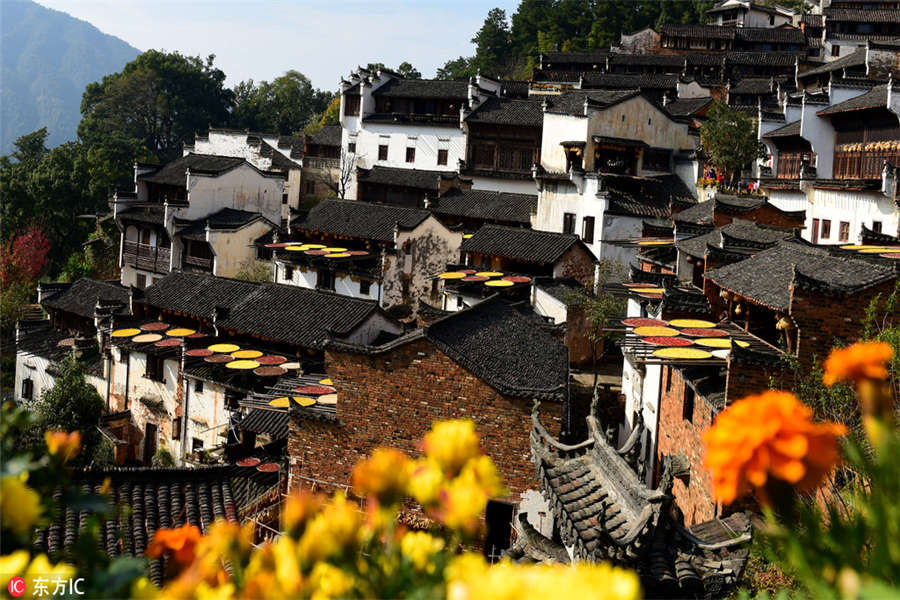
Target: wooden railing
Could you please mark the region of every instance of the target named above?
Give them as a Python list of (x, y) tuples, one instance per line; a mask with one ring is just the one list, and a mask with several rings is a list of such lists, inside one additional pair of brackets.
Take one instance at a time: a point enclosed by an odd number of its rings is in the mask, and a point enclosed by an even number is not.
[(340, 168), (340, 158), (318, 157), (304, 157), (303, 164), (304, 168), (323, 169)]
[(205, 258), (187, 255), (183, 255), (182, 259), (184, 266), (188, 266), (205, 271), (212, 272), (213, 260), (210, 258)]
[(801, 167), (805, 161), (809, 166), (815, 166), (816, 160), (814, 153), (805, 152), (803, 153), (779, 153), (777, 163), (777, 177), (784, 179), (797, 179), (800, 177)]
[(834, 155), (834, 179), (881, 179), (885, 160), (892, 165), (900, 164), (900, 150), (865, 150), (861, 151), (851, 150), (837, 150)]
[(155, 246), (125, 240), (123, 250), (123, 264), (158, 273), (166, 273), (169, 271), (170, 259), (170, 248)]

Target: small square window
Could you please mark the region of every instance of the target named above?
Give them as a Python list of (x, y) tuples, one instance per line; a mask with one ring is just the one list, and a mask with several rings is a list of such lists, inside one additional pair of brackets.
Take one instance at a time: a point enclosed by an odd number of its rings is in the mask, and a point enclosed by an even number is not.
[(204, 390), (204, 383), (203, 381), (199, 379), (195, 381), (195, 387), (194, 389), (195, 393), (202, 393)]
[(350, 142), (348, 143), (347, 152), (350, 154), (355, 154), (356, 152), (356, 143), (354, 142)]
[(202, 440), (198, 438), (192, 438), (192, 451), (195, 452), (203, 450), (204, 445)]
[(415, 160), (415, 155), (416, 149), (413, 147), (407, 147), (406, 150), (406, 162), (409, 163), (413, 163)]
[(683, 420), (690, 422), (692, 422), (694, 409), (695, 395), (693, 388), (685, 384), (684, 389), (683, 412)]
[(286, 193), (285, 192), (282, 196), (282, 204), (284, 205), (288, 204), (288, 194)]
[(182, 417), (175, 417), (172, 422), (172, 440), (181, 440)]
[(564, 213), (563, 226), (563, 233), (568, 234), (573, 234), (575, 231), (575, 213)]
[(384, 144), (378, 145), (378, 160), (385, 161), (388, 159), (388, 145)]
[(33, 380), (30, 378), (26, 378), (22, 380), (22, 386), (21, 395), (23, 399), (27, 400), (31, 400), (33, 396)]
[(873, 221), (872, 228), (873, 232), (877, 233), (881, 233), (882, 231), (882, 222), (878, 221)]
[(289, 281), (293, 281), (294, 268), (291, 266), (284, 266), (284, 278)]
[(448, 149), (439, 149), (437, 156), (437, 165), (448, 165)]
[(830, 238), (831, 231), (831, 220), (821, 220), (821, 238), (826, 239)]
[(831, 51), (831, 56), (834, 57), (838, 57), (840, 54), (840, 46), (836, 45), (833, 45)]
[(594, 241), (594, 235), (595, 217), (591, 216), (592, 217), (584, 217), (583, 222), (582, 240), (587, 244), (592, 244)]
[(359, 287), (360, 289), (360, 294), (367, 297), (370, 293), (371, 287), (371, 281), (365, 280), (360, 281)]
[(840, 222), (839, 241), (849, 241), (850, 223), (848, 222), (844, 222)]

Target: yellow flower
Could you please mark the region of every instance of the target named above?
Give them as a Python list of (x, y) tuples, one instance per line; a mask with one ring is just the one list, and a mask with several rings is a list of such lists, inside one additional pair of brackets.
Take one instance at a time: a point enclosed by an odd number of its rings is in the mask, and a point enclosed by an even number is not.
[(271, 546), (275, 565), (275, 575), (284, 593), (292, 596), (300, 586), (302, 579), (297, 561), (296, 546), (295, 542), (286, 536), (282, 536)]
[(451, 529), (473, 535), (480, 528), (482, 515), (487, 505), (488, 495), (477, 483), (472, 477), (457, 477), (439, 492), (440, 506), (435, 513), (442, 523)]
[(196, 589), (196, 596), (197, 600), (228, 600), (234, 597), (235, 587), (233, 584), (229, 583), (213, 587), (205, 582), (200, 582)]
[(426, 459), (421, 459), (415, 463), (409, 483), (409, 492), (418, 502), (424, 506), (430, 505), (437, 501), (439, 491), (444, 483), (444, 479), (443, 472), (438, 464), (434, 460)]
[(758, 489), (763, 502), (769, 502), (764, 487), (770, 477), (792, 485), (798, 491), (808, 491), (817, 488), (825, 476), (839, 461), (839, 437), (846, 434), (846, 428), (841, 424), (811, 422), (812, 411), (789, 392), (769, 391), (737, 401), (719, 414), (715, 422), (704, 435), (706, 447), (705, 463), (712, 475), (715, 497), (727, 505), (754, 487)]
[(8, 555), (0, 556), (0, 575), (8, 578), (14, 575), (21, 575), (24, 571), (29, 562), (30, 558), (28, 551), (24, 550), (19, 550)]
[(29, 585), (29, 589), (35, 589), (31, 583), (34, 579), (40, 577), (50, 581), (57, 579), (67, 580), (75, 575), (77, 571), (76, 568), (65, 563), (59, 563), (55, 565), (51, 565), (45, 554), (40, 554), (33, 559), (29, 565), (23, 577)]
[(325, 502), (324, 495), (302, 491), (289, 495), (282, 511), (282, 526), (286, 534), (296, 538), (300, 536), (312, 517), (320, 511)]
[(299, 542), (298, 553), (303, 560), (311, 563), (326, 559), (356, 545), (359, 539), (362, 517), (357, 505), (347, 501), (343, 493), (338, 493), (310, 523)]
[(481, 455), (468, 461), (463, 468), (460, 477), (469, 477), (491, 497), (504, 496), (507, 492), (500, 476), (493, 461), (487, 455)]
[(370, 496), (376, 498), (380, 504), (390, 505), (400, 501), (406, 496), (412, 462), (403, 452), (390, 448), (376, 448), (370, 458), (358, 462), (355, 466), (352, 473), (352, 484), (359, 496)]
[(6, 476), (0, 482), (0, 521), (7, 527), (21, 534), (27, 534), (40, 516), (42, 511), (39, 495), (25, 484), (27, 473), (23, 473), (19, 476)]
[(421, 571), (433, 572), (435, 567), (433, 560), (434, 555), (441, 551), (444, 547), (445, 543), (443, 539), (436, 538), (427, 533), (419, 531), (406, 533), (401, 540), (400, 546), (402, 554), (411, 561), (415, 569)]
[(850, 381), (857, 383), (865, 379), (888, 379), (889, 373), (886, 365), (893, 359), (893, 348), (885, 342), (860, 342), (845, 348), (833, 350), (825, 363), (823, 380), (826, 385), (830, 386), (841, 381)]
[(132, 582), (130, 597), (133, 600), (153, 600), (159, 597), (159, 591), (153, 583), (146, 577), (141, 577)]
[(424, 436), (424, 448), (428, 457), (433, 459), (451, 476), (456, 474), (468, 460), (480, 455), (479, 440), (472, 420), (458, 420), (442, 421), (434, 423), (431, 430)]
[(318, 562), (310, 575), (310, 582), (311, 598), (315, 600), (327, 600), (332, 598), (347, 597), (354, 588), (354, 580), (351, 575), (336, 567), (326, 562)]
[(59, 457), (63, 462), (67, 462), (76, 456), (80, 450), (81, 444), (81, 436), (80, 432), (76, 431), (69, 433), (62, 431), (45, 431), (45, 441), (50, 455)]

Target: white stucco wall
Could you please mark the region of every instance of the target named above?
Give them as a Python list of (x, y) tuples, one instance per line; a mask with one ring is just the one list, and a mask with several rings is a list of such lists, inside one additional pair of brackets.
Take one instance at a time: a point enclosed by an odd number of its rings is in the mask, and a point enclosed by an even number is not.
[(521, 180), (473, 176), (472, 178), (472, 188), (478, 190), (485, 190), (509, 193), (528, 194), (537, 195), (537, 187), (534, 180), (530, 179), (526, 180)]
[(210, 244), (214, 255), (213, 268), (213, 274), (222, 277), (233, 277), (239, 272), (246, 262), (256, 259), (256, 248), (252, 242), (272, 229), (273, 225), (261, 219), (243, 228), (233, 231), (207, 231), (207, 240)]
[[(316, 289), (317, 277), (317, 272), (314, 268), (300, 266), (276, 260), (278, 266), (276, 282), (311, 289)], [(363, 294), (361, 289), (362, 279), (356, 276), (335, 272), (335, 286), (334, 293), (355, 298), (374, 300), (380, 300), (381, 284), (377, 281), (370, 280), (370, 289), (367, 294)], [(286, 267), (293, 268), (292, 278), (287, 277)]]
[(225, 387), (206, 381), (202, 382), (203, 391), (196, 391), (198, 379), (185, 374), (184, 380), (189, 414), (186, 423), (187, 432), (185, 437), (187, 453), (192, 451), (194, 438), (202, 440), (204, 449), (210, 449), (222, 444), (225, 440), (219, 434), (224, 431), (229, 421), (229, 414), (225, 408)]
[(280, 222), (282, 211), (282, 197), (285, 181), (279, 177), (263, 175), (248, 165), (244, 164), (216, 177), (194, 174), (187, 176), (188, 204), (186, 208), (170, 208), (169, 213), (180, 218), (190, 220), (200, 219), (225, 208), (229, 208), (260, 213), (274, 223)]
[(567, 308), (564, 302), (562, 302), (542, 289), (538, 286), (533, 286), (532, 303), (535, 312), (541, 316), (551, 318), (554, 324), (559, 324), (567, 321)]
[[(807, 213), (807, 225), (804, 231), (804, 238), (810, 239), (812, 219), (831, 220), (831, 233), (829, 238), (822, 238), (820, 224), (819, 244), (836, 244), (859, 243), (862, 225), (871, 228), (874, 221), (881, 222), (883, 232), (894, 235), (898, 228), (898, 207), (889, 199), (879, 192), (870, 192), (818, 189), (811, 189), (812, 202)], [(839, 234), (841, 221), (850, 223), (848, 241), (840, 241)]]

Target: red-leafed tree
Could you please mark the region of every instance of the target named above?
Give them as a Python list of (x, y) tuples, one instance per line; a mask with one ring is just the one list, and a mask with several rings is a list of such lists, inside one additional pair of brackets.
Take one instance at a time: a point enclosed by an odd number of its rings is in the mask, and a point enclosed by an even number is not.
[(31, 225), (27, 230), (12, 237), (0, 245), (0, 328), (5, 332), (9, 332), (17, 320), (21, 318), (26, 305), (33, 298), (35, 285), (48, 263), (48, 254), (51, 247), (49, 239), (43, 229), (37, 225)]

